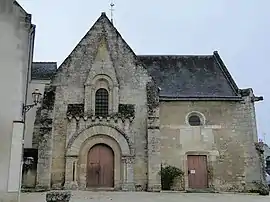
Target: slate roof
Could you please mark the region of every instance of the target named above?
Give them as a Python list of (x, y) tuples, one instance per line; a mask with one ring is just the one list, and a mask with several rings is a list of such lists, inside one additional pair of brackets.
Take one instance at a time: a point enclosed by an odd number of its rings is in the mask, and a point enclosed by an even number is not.
[(198, 56), (194, 55), (186, 56), (182, 55), (170, 56), (158, 55), (154, 56), (148, 55), (142, 55), (136, 56), (142, 64), (143, 63), (149, 73), (160, 88), (160, 99), (172, 100), (177, 99), (203, 99), (226, 100), (240, 100), (239, 90), (217, 52), (215, 51), (213, 55), (204, 55)]
[[(235, 100), (240, 100), (241, 98), (238, 88), (228, 71), (217, 52), (214, 52), (213, 55), (174, 55), (170, 56), (162, 55), (138, 55), (137, 58), (145, 67), (156, 83), (160, 88), (160, 99), (169, 100), (193, 99)], [(32, 62), (32, 71), (31, 78), (35, 80), (50, 80), (57, 70), (57, 66), (56, 62)]]
[(32, 63), (31, 74), (31, 79), (34, 80), (50, 80), (55, 73), (56, 73), (57, 67), (57, 63), (55, 62), (34, 62)]
[[(140, 55), (136, 56), (138, 61), (145, 67), (156, 83), (160, 88), (160, 100), (185, 100), (189, 99), (194, 100), (200, 99), (205, 100), (241, 100), (240, 91), (232, 78), (216, 50), (212, 55), (192, 55), (188, 56), (180, 55), (171, 56), (159, 55), (154, 56), (148, 55)], [(32, 79), (49, 79), (55, 74), (56, 68), (56, 63), (33, 63), (32, 74)], [(107, 23), (115, 30), (117, 34), (124, 42), (127, 48), (135, 55), (135, 54), (121, 36), (120, 34), (107, 17), (105, 13), (103, 13), (85, 36), (86, 38), (94, 28), (106, 27), (101, 25)], [(57, 71), (61, 71), (62, 65), (68, 60), (69, 56), (62, 64)], [(79, 43), (76, 47), (79, 47)]]

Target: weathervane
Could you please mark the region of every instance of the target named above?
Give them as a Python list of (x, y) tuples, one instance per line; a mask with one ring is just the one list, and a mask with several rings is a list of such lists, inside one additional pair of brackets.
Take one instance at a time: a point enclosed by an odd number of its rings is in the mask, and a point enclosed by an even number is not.
[(113, 13), (115, 4), (113, 2), (113, 0), (112, 0), (110, 5), (111, 9), (110, 7), (111, 15), (111, 21), (113, 25)]

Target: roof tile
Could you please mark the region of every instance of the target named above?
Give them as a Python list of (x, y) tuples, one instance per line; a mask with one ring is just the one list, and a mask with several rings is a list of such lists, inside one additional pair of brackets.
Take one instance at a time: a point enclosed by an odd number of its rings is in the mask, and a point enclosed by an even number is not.
[(33, 62), (32, 64), (31, 75), (31, 79), (38, 80), (50, 80), (55, 73), (56, 73), (57, 67), (57, 63), (55, 62)]

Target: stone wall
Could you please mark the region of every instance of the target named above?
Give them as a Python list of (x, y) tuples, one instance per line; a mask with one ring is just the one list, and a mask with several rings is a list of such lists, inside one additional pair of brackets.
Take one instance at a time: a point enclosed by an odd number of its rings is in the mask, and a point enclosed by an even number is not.
[[(240, 191), (249, 189), (253, 186), (252, 181), (257, 180), (261, 180), (260, 162), (254, 144), (257, 140), (254, 104), (252, 101), (252, 91), (248, 91), (241, 102), (225, 101), (195, 101), (167, 102), (162, 102), (160, 106), (161, 148), (161, 157), (163, 163), (173, 165), (182, 169), (185, 173), (185, 188), (188, 189), (188, 182), (187, 167), (186, 163), (188, 154), (200, 154), (207, 155), (208, 161), (208, 176), (209, 186), (213, 187), (217, 190), (229, 191), (236, 190)], [(204, 124), (200, 127), (191, 127), (188, 123), (187, 117), (190, 112), (196, 112), (203, 120)]]
[[(54, 117), (52, 131), (53, 135), (53, 139), (52, 164), (52, 184), (56, 187), (63, 185), (65, 174), (65, 153), (67, 126), (67, 109), (69, 104), (84, 104), (85, 108), (85, 113), (92, 114), (91, 109), (94, 91), (92, 88), (96, 89), (99, 85), (103, 86), (108, 84), (107, 88), (112, 90), (112, 100), (113, 106), (109, 107), (112, 113), (118, 112), (118, 104), (132, 104), (135, 108), (135, 117), (132, 123), (132, 127), (127, 135), (132, 142), (135, 151), (134, 168), (134, 179), (137, 185), (146, 188), (147, 180), (147, 132), (146, 120), (147, 114), (146, 91), (146, 84), (149, 78), (146, 71), (141, 65), (137, 63), (135, 55), (121, 37), (114, 27), (109, 23), (107, 18), (101, 16), (97, 22), (85, 36), (78, 45), (60, 67), (52, 83), (56, 88), (56, 93), (54, 109)], [(98, 86), (91, 86), (94, 76), (106, 75), (100, 79), (106, 80), (105, 84), (100, 82)], [(112, 82), (112, 88), (109, 87)]]
[[(69, 168), (78, 165), (79, 178), (85, 178), (85, 154), (95, 142), (115, 139), (122, 148), (129, 148), (129, 155), (122, 155), (121, 165), (126, 172), (122, 180), (117, 172), (116, 180), (135, 184), (138, 190), (160, 190), (160, 177), (158, 173), (162, 163), (177, 166), (185, 172), (182, 184), (186, 190), (188, 186), (187, 163), (187, 155), (191, 154), (195, 155), (202, 154), (207, 156), (208, 176), (209, 186), (224, 191), (248, 189), (253, 180), (261, 180), (260, 163), (254, 144), (257, 138), (253, 93), (250, 89), (242, 91), (243, 101), (191, 101), (159, 102), (157, 86), (152, 82), (145, 68), (137, 61), (134, 53), (109, 21), (104, 13), (97, 21), (59, 68), (52, 82), (55, 94), (55, 100), (49, 104), (50, 110), (43, 107), (37, 113), (41, 119), (51, 120), (50, 124), (46, 124), (46, 130), (42, 130), (42, 124), (35, 124), (35, 130), (41, 133), (33, 136), (33, 147), (38, 146), (39, 150), (38, 183), (54, 188), (62, 188), (65, 182), (65, 178), (72, 181), (74, 177), (71, 173)], [(95, 117), (95, 91), (102, 87), (108, 91), (109, 101), (109, 113), (107, 117)], [(204, 126), (190, 127), (188, 123), (188, 116), (193, 113), (198, 114)], [(135, 112), (131, 122), (127, 117), (118, 118), (119, 112), (127, 106), (132, 106)], [(116, 149), (114, 142), (107, 143)], [(96, 135), (101, 137), (92, 138)], [(67, 188), (71, 185), (67, 183)]]
[(34, 132), (33, 136), (36, 144), (32, 144), (37, 147), (38, 151), (37, 173), (36, 184), (36, 189), (44, 189), (46, 190), (51, 188), (51, 174), (52, 158), (53, 140), (52, 127), (53, 113), (55, 97), (55, 87), (49, 86), (51, 85), (46, 85), (45, 87), (43, 100), (41, 106), (37, 111), (37, 115), (34, 126)]
[[(83, 130), (82, 126), (86, 127), (90, 122), (96, 123), (97, 125), (103, 121), (97, 119), (93, 120), (90, 116), (86, 122), (82, 116), (77, 125), (76, 122), (78, 122), (74, 119), (68, 122), (67, 113), (67, 105), (64, 103), (77, 103), (76, 100), (72, 101), (72, 100), (65, 101), (62, 96), (64, 94), (68, 95), (74, 94), (68, 90), (65, 90), (65, 93), (59, 93), (64, 89), (61, 87), (57, 87), (56, 94), (55, 108), (53, 126), (53, 145), (58, 145), (53, 147), (52, 182), (57, 188), (64, 182), (65, 162), (65, 156), (66, 142), (68, 142), (67, 135), (69, 133), (71, 138), (71, 136), (79, 131)], [(144, 125), (145, 121), (144, 112), (142, 106), (138, 106), (136, 103), (135, 112), (135, 118), (129, 126), (125, 125), (128, 122), (124, 122), (120, 119), (115, 124), (115, 120), (112, 117), (109, 122), (113, 121), (113, 125), (117, 125), (121, 127), (125, 131), (129, 138), (135, 151), (134, 174), (134, 178), (137, 184), (142, 187), (146, 188), (147, 177), (146, 175), (147, 171), (146, 169), (147, 161), (145, 152), (147, 151), (146, 146), (146, 130)], [(105, 121), (107, 124), (108, 122), (106, 119)], [(111, 131), (107, 131), (108, 133)]]

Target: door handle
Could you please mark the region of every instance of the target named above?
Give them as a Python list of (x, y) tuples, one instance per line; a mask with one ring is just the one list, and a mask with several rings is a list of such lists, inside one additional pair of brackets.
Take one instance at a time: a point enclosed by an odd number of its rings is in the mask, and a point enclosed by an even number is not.
[(190, 174), (190, 170), (188, 170), (188, 174)]

